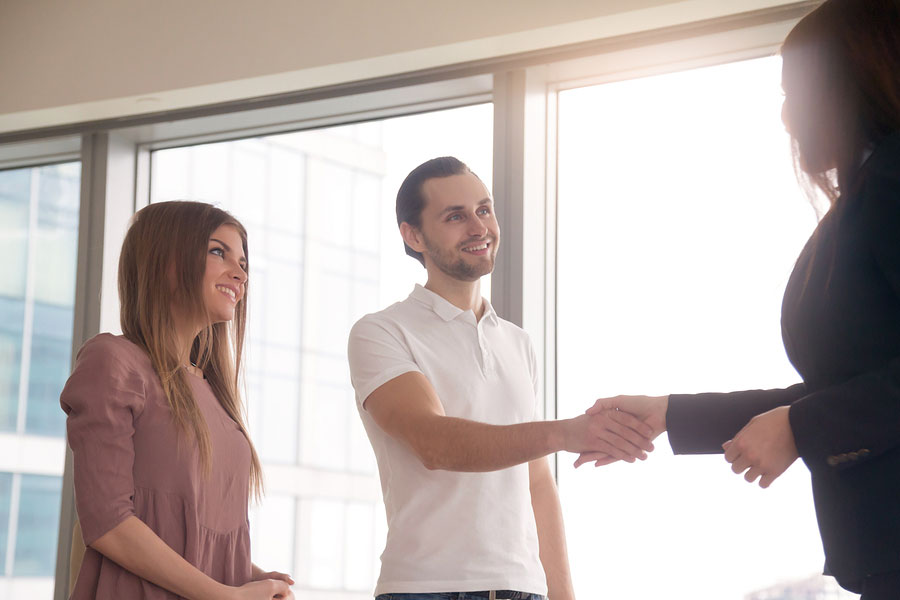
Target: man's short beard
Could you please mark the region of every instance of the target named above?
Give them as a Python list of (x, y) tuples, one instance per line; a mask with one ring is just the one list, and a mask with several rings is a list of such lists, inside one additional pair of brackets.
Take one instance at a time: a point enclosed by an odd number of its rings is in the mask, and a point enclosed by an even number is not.
[(445, 255), (442, 251), (431, 244), (427, 238), (424, 238), (427, 253), (432, 262), (440, 271), (456, 280), (463, 281), (473, 282), (492, 272), (494, 264), (496, 243), (496, 238), (487, 238), (490, 242), (490, 262), (486, 270), (479, 265), (471, 265), (461, 258), (455, 261)]

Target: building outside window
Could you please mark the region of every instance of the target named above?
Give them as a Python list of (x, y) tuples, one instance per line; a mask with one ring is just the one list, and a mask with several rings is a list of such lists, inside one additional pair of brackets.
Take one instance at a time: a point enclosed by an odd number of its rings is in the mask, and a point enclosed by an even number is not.
[(70, 370), (79, 209), (80, 163), (71, 162), (0, 171), (0, 250), (5, 259), (4, 277), (0, 279), (0, 598), (51, 597), (53, 590), (62, 475), (65, 449), (65, 419), (57, 400)]
[[(407, 297), (415, 283), (425, 283), (425, 270), (404, 252), (393, 209), (396, 192), (407, 173), (420, 163), (440, 155), (455, 154), (491, 185), (493, 105), (484, 104), (404, 117), (264, 137), (154, 151), (151, 164), (151, 202), (178, 199), (206, 200), (232, 212), (248, 228), (250, 265), (247, 382), (251, 435), (263, 462), (268, 492), (261, 506), (251, 508), (251, 534), (254, 563), (293, 574), (297, 598), (372, 598), (386, 526), (374, 456), (357, 413), (346, 360), (348, 332), (358, 318)], [(482, 289), (490, 295), (487, 277)]]

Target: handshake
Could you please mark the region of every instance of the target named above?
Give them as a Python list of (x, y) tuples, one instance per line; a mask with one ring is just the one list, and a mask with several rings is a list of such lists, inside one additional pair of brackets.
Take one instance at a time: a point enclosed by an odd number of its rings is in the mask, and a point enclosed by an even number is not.
[(666, 414), (668, 406), (668, 396), (619, 396), (611, 398), (600, 399), (582, 415), (565, 421), (566, 433), (565, 450), (579, 454), (574, 467), (593, 461), (596, 466), (603, 466), (620, 460), (632, 463), (636, 460), (644, 460), (654, 448), (652, 441), (666, 429)]
[[(567, 433), (564, 449), (579, 455), (574, 464), (576, 468), (588, 462), (594, 462), (595, 466), (604, 466), (620, 460), (632, 463), (636, 460), (645, 460), (648, 452), (654, 450), (652, 441), (667, 429), (666, 417), (669, 406), (669, 396), (617, 396), (598, 400), (583, 415), (564, 421)], [(765, 489), (799, 457), (788, 418), (788, 406), (782, 406), (755, 416), (731, 439), (722, 444), (725, 458), (736, 474), (744, 474), (744, 478), (752, 484), (759, 477), (759, 485)]]

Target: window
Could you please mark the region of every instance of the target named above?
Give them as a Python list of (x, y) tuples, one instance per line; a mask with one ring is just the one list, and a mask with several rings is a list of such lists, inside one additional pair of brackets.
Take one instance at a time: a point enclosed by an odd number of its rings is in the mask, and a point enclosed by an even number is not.
[[(264, 464), (268, 494), (261, 506), (250, 511), (254, 559), (263, 569), (282, 569), (295, 575), (297, 591), (342, 590), (351, 598), (371, 598), (386, 528), (374, 457), (357, 413), (346, 361), (346, 346), (350, 328), (358, 318), (407, 297), (415, 282), (424, 283), (424, 268), (404, 253), (396, 222), (394, 200), (401, 181), (412, 168), (435, 156), (453, 154), (466, 162), (491, 186), (493, 106), (483, 104), (409, 116), (249, 139), (158, 150), (151, 157), (151, 202), (184, 198), (209, 201), (231, 211), (248, 228), (250, 269), (247, 379), (251, 434)], [(488, 278), (482, 289), (489, 296)]]
[(0, 443), (5, 451), (0, 453), (0, 594), (51, 596), (53, 587), (64, 453), (64, 416), (57, 400), (70, 370), (79, 210), (80, 162), (68, 162), (0, 171), (0, 249), (6, 259), (5, 275), (0, 282)]
[(61, 478), (57, 476), (29, 475), (22, 475), (20, 492), (16, 543), (12, 572), (13, 576), (36, 577), (52, 577), (55, 567), (57, 534), (61, 488)]
[[(780, 300), (793, 263), (816, 223), (815, 213), (795, 181), (787, 136), (780, 121), (780, 58), (772, 57), (559, 92), (557, 342), (559, 417), (578, 415), (598, 397), (783, 387), (800, 380), (786, 359), (780, 336)], [(753, 598), (844, 597), (832, 580), (820, 576), (824, 561), (814, 515), (808, 474), (800, 460), (767, 491), (751, 485), (732, 473), (721, 456), (673, 457), (663, 435), (646, 463), (574, 470), (568, 457), (560, 461), (559, 479), (576, 590), (582, 595), (641, 599), (740, 600)]]

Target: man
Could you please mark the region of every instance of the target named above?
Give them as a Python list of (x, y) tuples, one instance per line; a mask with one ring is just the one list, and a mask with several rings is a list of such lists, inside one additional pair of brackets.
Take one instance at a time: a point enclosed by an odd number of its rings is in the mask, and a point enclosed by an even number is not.
[(538, 421), (538, 365), (527, 333), (499, 317), (480, 293), (480, 278), (492, 271), (501, 237), (490, 194), (480, 179), (455, 157), (432, 159), (410, 172), (397, 195), (397, 218), (407, 253), (421, 261), (427, 272), (426, 286), (417, 286), (407, 299), (357, 321), (349, 338), (349, 362), (357, 405), (377, 458), (388, 521), (388, 533), (376, 595), (413, 594), (416, 600), (439, 594), (468, 592), (467, 598), (519, 598), (533, 600), (549, 593), (551, 600), (574, 599), (558, 496), (546, 456), (559, 450), (601, 453), (606, 461), (643, 459), (651, 448), (650, 427), (625, 412), (607, 411), (560, 421)]

